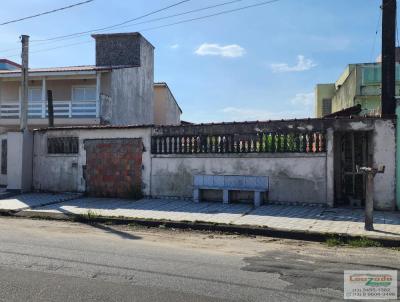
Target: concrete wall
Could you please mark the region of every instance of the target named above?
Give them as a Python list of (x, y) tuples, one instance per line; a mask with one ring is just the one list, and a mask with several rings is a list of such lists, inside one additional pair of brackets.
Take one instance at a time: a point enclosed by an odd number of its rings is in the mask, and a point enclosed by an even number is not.
[(142, 124), (147, 125), (153, 124), (154, 120), (154, 91), (153, 87), (154, 81), (154, 49), (152, 45), (143, 39), (141, 45), (141, 63), (140, 67), (113, 69), (111, 73), (111, 85), (110, 89), (112, 102), (112, 111), (111, 124), (116, 125), (138, 125)]
[(395, 126), (394, 122), (387, 120), (377, 120), (375, 123), (375, 127), (372, 138), (373, 156), (373, 165), (376, 167), (380, 165), (385, 165), (385, 170), (384, 174), (376, 174), (374, 181), (374, 201), (376, 209), (387, 210), (394, 210), (396, 206), (395, 190), (396, 186), (396, 157), (395, 150), (396, 152)]
[(169, 89), (167, 85), (156, 84), (154, 87), (154, 125), (180, 125), (180, 120), (181, 112), (179, 107), (174, 97)]
[(19, 93), (20, 81), (6, 81), (2, 80), (4, 81), (0, 81), (0, 102), (7, 102), (18, 101), (19, 99)]
[(354, 99), (356, 95), (358, 85), (357, 78), (357, 68), (352, 68), (348, 76), (344, 81), (341, 86), (337, 87), (336, 93), (332, 100), (332, 112), (336, 112), (350, 107), (354, 106)]
[(233, 154), (219, 155), (160, 155), (152, 157), (152, 175), (151, 180), (153, 196), (173, 196), (190, 198), (192, 196), (193, 174), (228, 175), (269, 176), (270, 184), (269, 200), (280, 202), (327, 203), (327, 191), (326, 154), (293, 154), (243, 154), (237, 155)]
[[(83, 168), (86, 164), (86, 152), (84, 148), (84, 140), (91, 139), (139, 138), (142, 138), (144, 149), (142, 157), (143, 164), (142, 177), (142, 187), (144, 195), (150, 195), (150, 172), (151, 174), (150, 144), (151, 128), (134, 128), (132, 129), (116, 129), (56, 130), (45, 132), (35, 132), (34, 158), (33, 162), (34, 166), (33, 181), (33, 186), (35, 190), (58, 192), (68, 191), (85, 192), (86, 184), (83, 175)], [(75, 154), (55, 155), (47, 154), (47, 137), (79, 137), (79, 153)]]
[(315, 117), (319, 118), (323, 116), (322, 107), (323, 109), (323, 99), (331, 99), (334, 97), (335, 93), (335, 84), (331, 83), (333, 84), (317, 84), (317, 85), (315, 89)]
[[(302, 153), (242, 154), (179, 154), (151, 155), (151, 135), (158, 131), (149, 127), (60, 130), (53, 130), (45, 132), (35, 131), (34, 160), (34, 179), (33, 183), (36, 190), (51, 191), (75, 191), (84, 192), (86, 188), (85, 181), (83, 177), (83, 168), (86, 164), (86, 152), (83, 146), (84, 140), (93, 139), (141, 138), (144, 144), (142, 179), (143, 194), (152, 196), (191, 197), (193, 175), (198, 174), (227, 175), (247, 175), (270, 176), (270, 187), (269, 200), (280, 202), (322, 203), (330, 206), (334, 205), (334, 131), (370, 131), (372, 135), (372, 161), (374, 166), (385, 165), (386, 169), (385, 174), (378, 174), (375, 179), (374, 197), (376, 209), (387, 210), (395, 208), (395, 130), (393, 121), (385, 119), (349, 119), (344, 121), (340, 119), (333, 119), (323, 121), (330, 126), (326, 131), (327, 144), (325, 153), (312, 154)], [(79, 154), (73, 155), (47, 155), (47, 138), (50, 136), (54, 137), (75, 136), (79, 138)], [(170, 127), (171, 131), (178, 131), (192, 127)], [(228, 125), (212, 125), (213, 132)], [(157, 130), (163, 129), (168, 132), (169, 127), (161, 127)], [(206, 131), (205, 126), (197, 126)], [(243, 128), (254, 126), (247, 124)]]

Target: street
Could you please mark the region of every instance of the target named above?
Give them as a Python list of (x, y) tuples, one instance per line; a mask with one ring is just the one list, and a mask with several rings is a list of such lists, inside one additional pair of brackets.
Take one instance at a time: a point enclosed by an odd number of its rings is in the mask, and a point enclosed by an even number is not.
[(329, 247), (325, 244), (260, 237), (252, 237), (161, 229), (149, 229), (131, 226), (91, 225), (77, 223), (7, 218), (0, 219), (0, 301), (316, 301), (343, 300), (343, 269), (400, 269), (400, 251), (392, 249), (367, 248)]

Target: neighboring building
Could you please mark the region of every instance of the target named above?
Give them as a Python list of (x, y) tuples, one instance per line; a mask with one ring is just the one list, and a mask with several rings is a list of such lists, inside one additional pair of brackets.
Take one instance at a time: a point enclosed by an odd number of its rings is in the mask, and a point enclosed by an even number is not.
[(11, 70), (20, 69), (21, 67), (22, 66), (18, 64), (9, 60), (5, 59), (0, 59), (0, 70)]
[[(52, 68), (29, 69), (29, 103), (28, 124), (30, 128), (42, 127), (47, 125), (47, 90), (52, 90), (54, 103), (55, 126), (86, 125), (148, 125), (154, 124), (156, 115), (160, 124), (179, 124), (181, 110), (172, 110), (173, 106), (179, 107), (169, 90), (160, 97), (157, 92), (155, 101), (154, 90), (158, 90), (159, 83), (154, 89), (154, 47), (139, 33), (125, 33), (121, 34), (110, 34), (92, 35), (96, 41), (96, 66), (80, 66)], [(17, 130), (19, 125), (21, 94), (21, 74), (20, 65), (4, 59), (0, 61), (0, 133)], [(170, 105), (172, 98), (174, 105)], [(160, 99), (164, 96), (165, 100)]]
[(182, 113), (182, 111), (176, 100), (169, 87), (166, 83), (154, 83), (154, 125), (180, 125), (181, 123), (180, 117)]
[[(323, 84), (317, 84), (315, 91), (315, 113), (316, 117), (320, 117), (359, 105), (361, 106), (361, 115), (378, 116), (381, 114), (381, 62), (375, 63), (350, 64), (335, 83)], [(400, 64), (396, 62), (396, 95), (400, 95)], [(399, 55), (395, 60), (399, 63)]]

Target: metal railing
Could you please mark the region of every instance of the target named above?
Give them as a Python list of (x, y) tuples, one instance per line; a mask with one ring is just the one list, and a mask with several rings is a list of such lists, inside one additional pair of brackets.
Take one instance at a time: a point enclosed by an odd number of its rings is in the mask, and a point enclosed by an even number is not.
[[(94, 101), (81, 101), (77, 102), (69, 101), (54, 101), (54, 116), (57, 118), (94, 118), (98, 116), (98, 108), (97, 103), (94, 99)], [(15, 119), (20, 117), (20, 104), (17, 102), (1, 102), (0, 107), (0, 118), (11, 119)], [(30, 102), (28, 105), (28, 117), (36, 119), (44, 118), (48, 118), (48, 112), (47, 103), (41, 102)]]

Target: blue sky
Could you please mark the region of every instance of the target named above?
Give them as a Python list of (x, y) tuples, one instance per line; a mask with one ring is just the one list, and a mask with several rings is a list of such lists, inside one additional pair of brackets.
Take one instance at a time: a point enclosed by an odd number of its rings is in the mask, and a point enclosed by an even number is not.
[[(196, 122), (260, 120), (300, 117), (312, 117), (314, 113), (313, 94), (315, 84), (335, 81), (348, 63), (373, 62), (380, 52), (380, 33), (375, 35), (380, 13), (380, 0), (281, 0), (267, 5), (207, 19), (154, 30), (142, 31), (143, 35), (155, 46), (155, 81), (167, 81), (184, 112), (183, 119)], [(22, 34), (29, 34), (32, 40), (44, 39), (119, 23), (177, 2), (178, 0), (96, 0), (91, 3), (65, 11), (0, 27), (0, 58), (7, 58), (19, 62), (18, 37)], [(41, 67), (95, 64), (94, 44), (89, 35), (74, 39), (48, 44), (31, 43), (30, 67)], [(0, 12), (0, 21), (6, 21), (74, 3), (79, 0), (3, 0)], [(148, 24), (132, 26), (109, 32), (136, 31), (185, 19), (262, 2), (264, 0), (243, 0), (236, 3), (212, 10)], [(229, 0), (192, 0), (183, 4), (148, 18), (160, 17), (225, 2)], [(60, 46), (81, 43), (88, 43), (65, 47)], [(46, 51), (40, 50), (61, 47)], [(7, 52), (2, 50), (13, 49)]]

